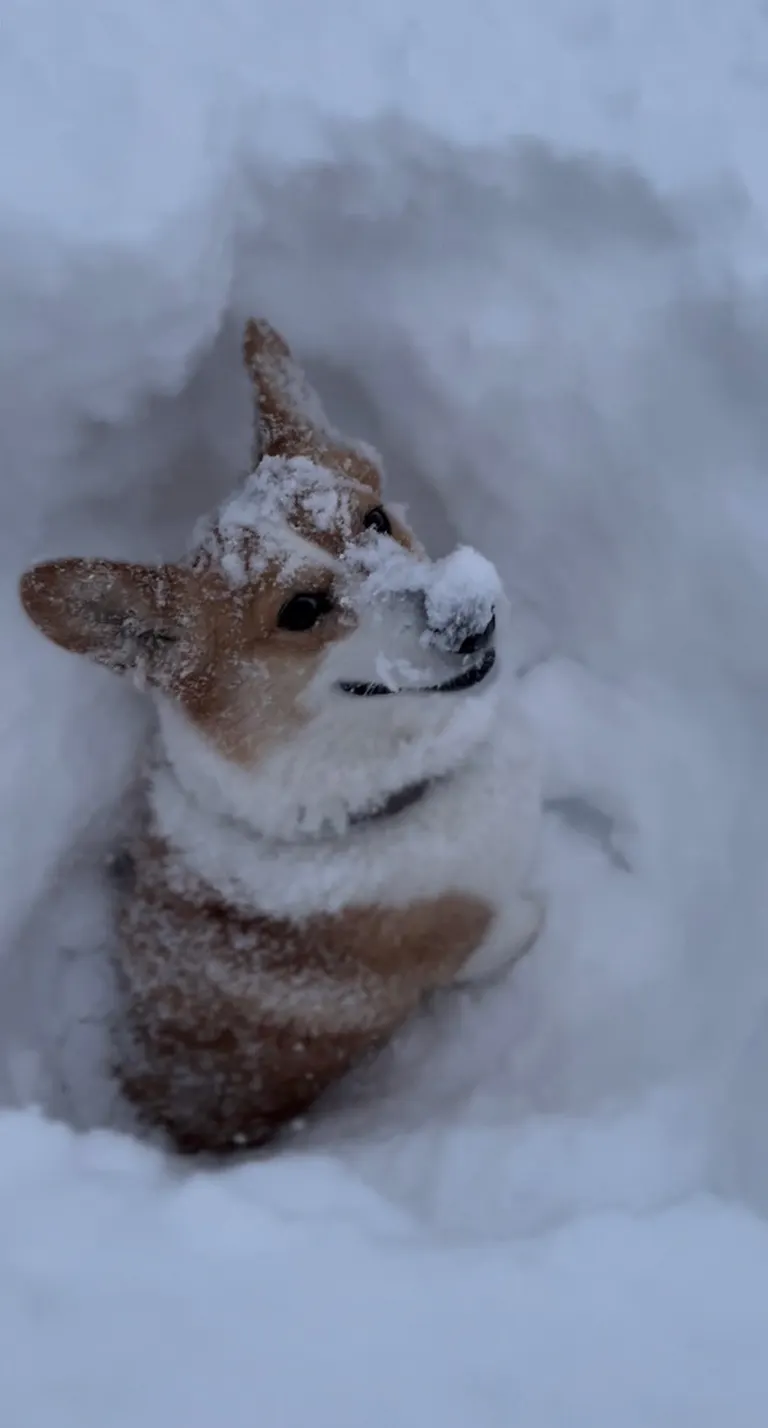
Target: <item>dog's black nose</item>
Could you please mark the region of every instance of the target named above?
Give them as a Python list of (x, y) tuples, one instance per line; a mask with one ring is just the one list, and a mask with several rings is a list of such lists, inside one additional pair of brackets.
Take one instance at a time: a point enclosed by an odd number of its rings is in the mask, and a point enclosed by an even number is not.
[(465, 635), (458, 647), (458, 653), (465, 655), (476, 653), (486, 648), (490, 642), (495, 631), (496, 623), (495, 613), (493, 613), (490, 620), (482, 630), (469, 633)]
[(495, 612), (492, 612), (490, 620), (482, 628), (478, 628), (475, 620), (470, 617), (458, 615), (443, 627), (430, 626), (435, 643), (447, 653), (465, 655), (475, 654), (487, 648), (492, 641), (496, 626)]

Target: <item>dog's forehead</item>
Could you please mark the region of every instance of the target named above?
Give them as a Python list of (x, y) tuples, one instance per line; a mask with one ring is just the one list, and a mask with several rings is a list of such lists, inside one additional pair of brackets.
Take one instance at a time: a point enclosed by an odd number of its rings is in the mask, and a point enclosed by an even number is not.
[(334, 564), (361, 529), (361, 514), (373, 501), (372, 481), (360, 481), (360, 463), (367, 459), (351, 452), (349, 461), (328, 463), (307, 456), (265, 457), (238, 490), (196, 528), (192, 558), (196, 569), (216, 567), (233, 586), (251, 583), (266, 575), (290, 583), (307, 564)]

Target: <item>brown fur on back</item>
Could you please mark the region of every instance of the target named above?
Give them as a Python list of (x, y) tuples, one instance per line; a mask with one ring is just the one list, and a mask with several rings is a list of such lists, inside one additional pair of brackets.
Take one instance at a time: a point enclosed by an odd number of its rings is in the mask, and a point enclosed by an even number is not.
[(145, 1119), (166, 1131), (180, 1151), (220, 1151), (264, 1144), (285, 1124), (306, 1112), (319, 1095), (360, 1059), (386, 1041), (429, 991), (449, 983), (487, 931), (493, 915), (483, 902), (461, 895), (446, 895), (398, 909), (362, 905), (298, 922), (238, 912), (198, 881), (191, 880), (180, 895), (173, 853), (159, 840), (147, 839), (136, 849), (135, 877), (120, 916), (119, 970), (126, 1026), (118, 1070), (125, 1093)]

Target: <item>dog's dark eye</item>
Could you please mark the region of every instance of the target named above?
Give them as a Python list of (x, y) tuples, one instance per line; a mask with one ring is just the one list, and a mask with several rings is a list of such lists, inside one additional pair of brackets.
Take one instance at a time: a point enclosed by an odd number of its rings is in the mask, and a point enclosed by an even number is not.
[(368, 511), (364, 518), (363, 524), (365, 529), (372, 530), (383, 535), (391, 535), (392, 531), (392, 526), (388, 516), (383, 507), (379, 506)]
[(316, 593), (300, 593), (291, 598), (280, 610), (277, 623), (280, 628), (294, 632), (309, 631), (325, 615), (329, 613), (332, 607), (332, 601), (328, 594), (321, 592)]

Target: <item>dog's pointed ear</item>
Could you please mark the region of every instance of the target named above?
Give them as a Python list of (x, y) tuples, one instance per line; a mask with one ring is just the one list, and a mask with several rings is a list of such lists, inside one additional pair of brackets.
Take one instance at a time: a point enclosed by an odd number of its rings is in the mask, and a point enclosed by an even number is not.
[(256, 434), (257, 456), (290, 456), (304, 453), (324, 436), (327, 442), (327, 422), (319, 398), (310, 385), (283, 338), (264, 320), (251, 319), (246, 325), (243, 343), (244, 362), (253, 382), (258, 408), (258, 428)]
[(357, 443), (348, 446), (340, 442), (329, 423), (319, 396), (308, 380), (282, 336), (263, 319), (251, 319), (246, 325), (243, 343), (244, 362), (254, 384), (258, 414), (253, 456), (255, 462), (266, 456), (288, 457), (302, 456), (334, 469), (379, 495), (381, 488), (381, 473), (375, 453)]
[(180, 567), (169, 565), (155, 567), (105, 560), (72, 558), (41, 563), (26, 571), (20, 581), (20, 598), (27, 615), (48, 639), (65, 650), (83, 655), (117, 672), (131, 671), (158, 682), (171, 669), (184, 633), (183, 596), (188, 576)]

